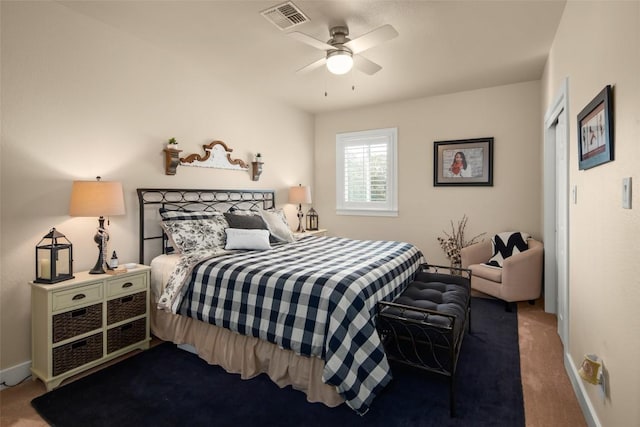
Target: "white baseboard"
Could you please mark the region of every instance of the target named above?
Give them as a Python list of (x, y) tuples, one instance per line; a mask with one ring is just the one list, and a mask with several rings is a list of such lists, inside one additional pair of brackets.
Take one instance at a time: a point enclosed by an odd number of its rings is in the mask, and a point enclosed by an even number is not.
[(0, 390), (4, 389), (17, 384), (31, 376), (31, 361), (28, 361), (21, 364), (0, 371)]
[(595, 410), (585, 388), (584, 383), (578, 373), (578, 370), (568, 353), (564, 353), (565, 370), (566, 370), (583, 413), (586, 422), (589, 427), (602, 427)]

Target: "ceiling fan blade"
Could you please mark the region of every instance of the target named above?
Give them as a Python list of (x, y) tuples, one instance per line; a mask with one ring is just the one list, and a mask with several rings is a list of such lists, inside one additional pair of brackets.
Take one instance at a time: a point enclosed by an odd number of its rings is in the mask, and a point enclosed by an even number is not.
[(355, 54), (362, 52), (375, 46), (398, 36), (398, 33), (392, 25), (386, 24), (346, 43), (343, 45), (347, 47)]
[(358, 55), (353, 57), (354, 61), (354, 66), (358, 69), (366, 74), (370, 75), (374, 74), (383, 68), (374, 62), (367, 59), (360, 55)]
[(320, 50), (324, 50), (325, 51), (329, 49), (334, 49), (333, 46), (323, 41), (321, 41), (301, 32), (292, 32), (287, 34), (288, 35), (306, 44), (316, 48)]
[(326, 64), (326, 57), (324, 57), (306, 66), (301, 68), (296, 71), (298, 73), (306, 73), (314, 70)]

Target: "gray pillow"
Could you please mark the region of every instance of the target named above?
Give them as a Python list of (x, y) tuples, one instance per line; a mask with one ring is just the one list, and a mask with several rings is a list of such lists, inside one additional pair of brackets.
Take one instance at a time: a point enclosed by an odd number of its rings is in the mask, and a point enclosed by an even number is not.
[(260, 215), (247, 215), (237, 214), (226, 212), (225, 211), (224, 215), (229, 225), (229, 228), (242, 229), (267, 229), (267, 227)]

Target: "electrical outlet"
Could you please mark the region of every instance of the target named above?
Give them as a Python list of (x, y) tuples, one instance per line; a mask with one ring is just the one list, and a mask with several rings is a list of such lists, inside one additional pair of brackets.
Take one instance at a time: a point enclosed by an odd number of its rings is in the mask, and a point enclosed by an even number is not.
[(626, 209), (632, 209), (631, 203), (632, 204), (631, 200), (632, 194), (632, 177), (627, 177), (622, 179), (622, 207)]

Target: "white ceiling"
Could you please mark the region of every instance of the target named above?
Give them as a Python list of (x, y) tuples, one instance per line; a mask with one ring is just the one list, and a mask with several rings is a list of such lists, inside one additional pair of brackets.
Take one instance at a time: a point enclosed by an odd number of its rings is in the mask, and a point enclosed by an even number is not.
[[(221, 1), (59, 1), (69, 8), (140, 38), (186, 61), (198, 63), (222, 81), (276, 98), (303, 110), (315, 113), (404, 99), (421, 97), (539, 79), (565, 4), (564, 0), (424, 1), (321, 1), (293, 0), (311, 21), (284, 32), (263, 17), (259, 12), (286, 1)], [(289, 37), (288, 32), (299, 31), (321, 40), (329, 40), (328, 27), (347, 24), (353, 39), (385, 24), (391, 24), (399, 33), (398, 37), (366, 51), (363, 55), (384, 67), (371, 77), (356, 70), (343, 76), (330, 75), (324, 67), (307, 74), (297, 74), (296, 70), (323, 57), (323, 52)]]

